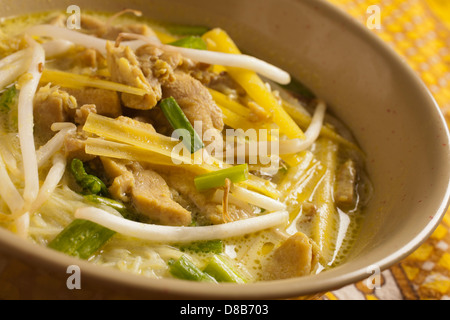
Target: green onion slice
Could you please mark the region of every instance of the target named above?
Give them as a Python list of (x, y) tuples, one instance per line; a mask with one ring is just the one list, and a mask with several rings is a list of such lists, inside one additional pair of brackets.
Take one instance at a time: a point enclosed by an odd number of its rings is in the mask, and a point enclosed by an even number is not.
[(207, 190), (212, 188), (216, 188), (225, 186), (227, 177), (231, 182), (235, 183), (247, 180), (249, 175), (248, 166), (247, 164), (242, 164), (212, 172), (197, 176), (193, 179), (196, 187), (198, 191), (202, 191)]
[(175, 130), (181, 130), (177, 132), (182, 138), (183, 142), (187, 148), (192, 154), (201, 149), (205, 146), (204, 145), (201, 139), (195, 131), (191, 124), (182, 110), (176, 101), (173, 97), (170, 97), (165, 99), (161, 100), (160, 105), (162, 111), (167, 119), (171, 125)]
[(182, 38), (170, 43), (169, 44), (169, 45), (193, 49), (203, 50), (207, 50), (207, 45), (205, 41), (201, 38), (197, 36), (187, 36), (189, 37)]

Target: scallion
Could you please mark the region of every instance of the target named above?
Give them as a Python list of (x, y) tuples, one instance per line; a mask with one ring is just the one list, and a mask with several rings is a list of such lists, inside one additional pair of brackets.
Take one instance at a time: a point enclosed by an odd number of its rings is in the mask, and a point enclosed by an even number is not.
[(214, 255), (211, 259), (208, 264), (203, 271), (204, 272), (210, 275), (214, 278), (219, 282), (227, 282), (238, 283), (242, 284), (247, 282), (242, 276), (238, 274), (238, 273), (223, 256), (218, 255)]
[(169, 97), (160, 101), (160, 107), (168, 121), (175, 130), (181, 130), (179, 132), (185, 145), (190, 152), (194, 153), (205, 146), (204, 145), (201, 139), (195, 131), (191, 124), (182, 110), (176, 101), (173, 97)]
[(83, 259), (87, 259), (99, 250), (116, 232), (90, 221), (82, 219), (75, 219), (66, 227), (49, 243), (48, 247), (66, 254)]
[(235, 183), (247, 180), (249, 175), (248, 166), (247, 164), (242, 164), (212, 172), (197, 176), (193, 179), (197, 190), (202, 191), (207, 190), (213, 188), (223, 187), (226, 183), (226, 179), (228, 179), (232, 182)]
[(195, 281), (200, 281), (218, 283), (213, 277), (199, 269), (186, 255), (182, 255), (178, 260), (171, 259), (169, 262), (169, 272), (175, 277), (181, 279)]
[(202, 50), (207, 50), (207, 45), (206, 43), (201, 37), (197, 36), (187, 36), (189, 37), (182, 38), (167, 44), (174, 46), (188, 48)]
[(176, 35), (184, 36), (193, 35), (200, 36), (209, 31), (209, 27), (200, 26), (196, 26), (178, 25), (174, 25), (170, 24), (172, 25), (166, 25), (163, 27), (171, 33), (171, 34)]

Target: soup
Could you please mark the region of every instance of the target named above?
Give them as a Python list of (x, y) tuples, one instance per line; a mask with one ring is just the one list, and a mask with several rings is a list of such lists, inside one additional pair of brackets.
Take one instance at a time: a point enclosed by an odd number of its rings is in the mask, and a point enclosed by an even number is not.
[(365, 204), (370, 200), (371, 185), (364, 168), (364, 156), (348, 129), (327, 110), (327, 104), (284, 71), (255, 57), (243, 54), (226, 31), (219, 28), (168, 25), (145, 20), (137, 11), (125, 10), (113, 15), (94, 12), (84, 13), (77, 20), (60, 12), (50, 12), (6, 19), (0, 25), (0, 76), (1, 142), (0, 173), (3, 184), (0, 190), (1, 225), (29, 241), (99, 265), (154, 278), (176, 278), (194, 281), (248, 283), (312, 275), (343, 263), (358, 232)]

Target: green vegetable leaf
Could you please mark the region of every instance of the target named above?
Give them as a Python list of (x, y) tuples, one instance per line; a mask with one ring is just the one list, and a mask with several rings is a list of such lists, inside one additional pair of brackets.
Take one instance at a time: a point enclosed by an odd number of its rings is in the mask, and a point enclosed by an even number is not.
[(87, 220), (80, 219), (76, 219), (60, 232), (48, 245), (48, 247), (66, 254), (83, 259), (87, 259), (97, 252), (115, 233), (114, 231)]

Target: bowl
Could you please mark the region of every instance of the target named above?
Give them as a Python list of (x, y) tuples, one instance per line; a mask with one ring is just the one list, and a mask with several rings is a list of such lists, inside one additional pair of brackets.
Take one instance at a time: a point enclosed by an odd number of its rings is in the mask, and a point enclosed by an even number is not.
[[(438, 106), (424, 85), (403, 59), (365, 27), (325, 1), (315, 0), (230, 0), (226, 1), (198, 0), (155, 0), (149, 1), (129, 0), (126, 6), (143, 12), (146, 17), (159, 21), (225, 28), (245, 52), (266, 60), (288, 71), (329, 104), (332, 111), (349, 126), (367, 156), (367, 168), (374, 187), (374, 194), (365, 211), (365, 220), (360, 234), (346, 262), (328, 271), (307, 277), (258, 283), (240, 286), (230, 284), (212, 285), (169, 279), (155, 280), (93, 265), (25, 241), (5, 230), (0, 230), (1, 272), (0, 279), (14, 278), (10, 293), (18, 298), (38, 297), (59, 298), (90, 298), (177, 299), (263, 299), (311, 297), (375, 275), (409, 255), (430, 235), (441, 220), (449, 203), (450, 152), (448, 131)], [(73, 1), (26, 0), (0, 0), (3, 17), (53, 9), (66, 9)], [(114, 12), (124, 9), (124, 2), (119, 0), (95, 1), (77, 0), (80, 10), (96, 10)], [(82, 290), (68, 289), (72, 265), (78, 266), (81, 273)]]

